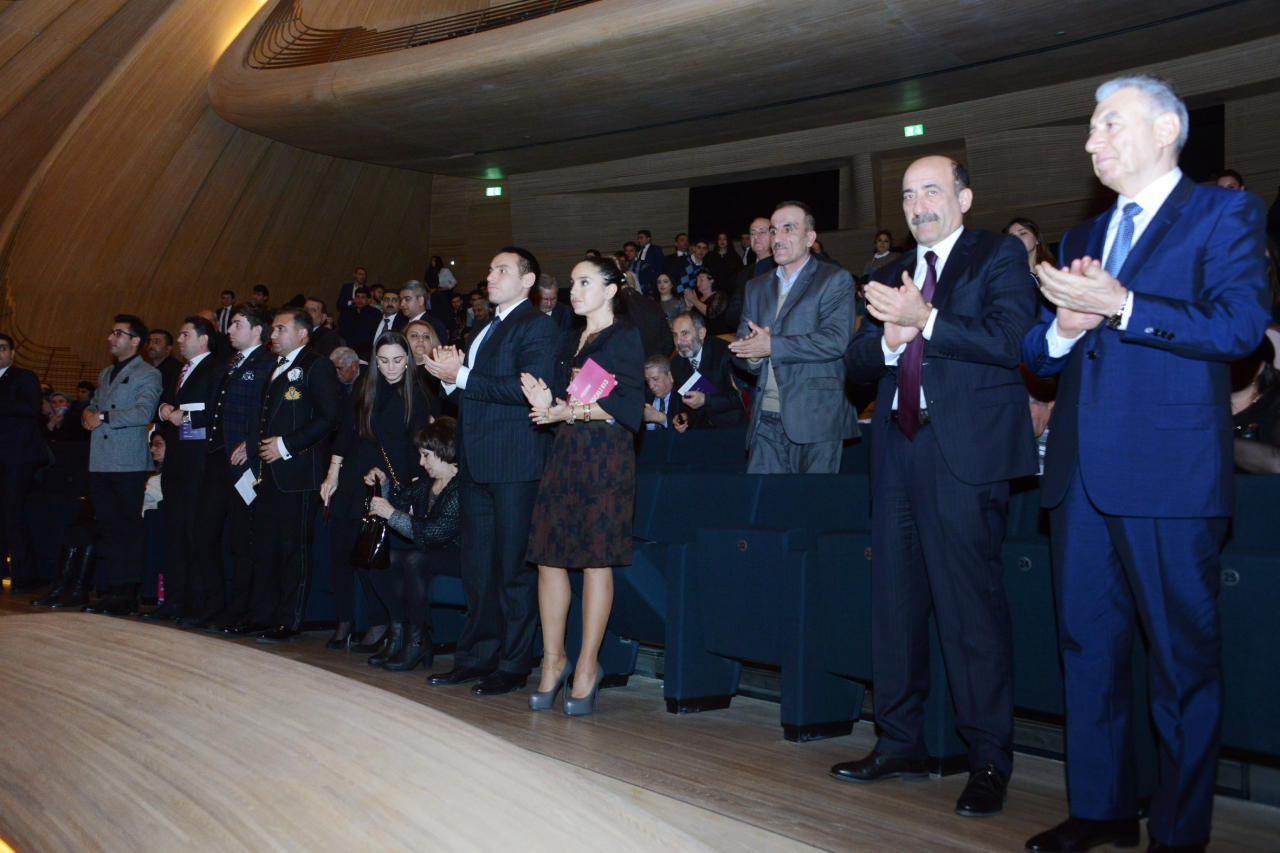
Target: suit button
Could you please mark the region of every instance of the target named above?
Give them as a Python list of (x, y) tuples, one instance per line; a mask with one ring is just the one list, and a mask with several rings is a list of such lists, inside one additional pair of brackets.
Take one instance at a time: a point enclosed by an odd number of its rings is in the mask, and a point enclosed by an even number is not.
[(1176, 337), (1175, 336), (1173, 332), (1168, 332), (1167, 334), (1167, 338), (1168, 340), (1172, 340)]
[(1097, 358), (1097, 354), (1095, 350), (1090, 350), (1086, 352), (1087, 358), (1092, 360)]
[(1153, 327), (1147, 327), (1143, 330), (1145, 334), (1151, 334), (1155, 333), (1155, 331)]

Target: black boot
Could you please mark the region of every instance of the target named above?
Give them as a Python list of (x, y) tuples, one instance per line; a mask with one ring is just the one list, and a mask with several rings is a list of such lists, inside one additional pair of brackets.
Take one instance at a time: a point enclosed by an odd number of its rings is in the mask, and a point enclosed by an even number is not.
[(56, 609), (62, 609), (66, 608), (79, 609), (88, 604), (90, 588), (93, 580), (94, 557), (95, 549), (91, 544), (79, 548), (78, 562), (74, 567), (74, 571), (68, 581), (68, 586), (60, 596), (48, 606)]
[(369, 658), (368, 662), (370, 666), (380, 667), (390, 660), (401, 654), (405, 646), (406, 622), (393, 622), (390, 626), (386, 647), (381, 653)]
[(73, 545), (63, 545), (58, 563), (58, 572), (53, 584), (45, 595), (32, 601), (32, 606), (43, 607), (52, 607), (56, 602), (72, 584), (78, 571), (81, 547)]
[(392, 671), (411, 671), (421, 664), (430, 667), (432, 663), (432, 653), (429, 635), (425, 628), (417, 625), (411, 625), (408, 629), (408, 633), (406, 641), (401, 652), (395, 656), (387, 659), (382, 665), (385, 670)]

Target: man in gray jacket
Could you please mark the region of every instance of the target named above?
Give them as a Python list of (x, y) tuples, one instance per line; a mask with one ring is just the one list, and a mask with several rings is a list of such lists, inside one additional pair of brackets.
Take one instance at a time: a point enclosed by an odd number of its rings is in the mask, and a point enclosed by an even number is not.
[(109, 592), (95, 604), (85, 607), (85, 611), (110, 615), (129, 615), (135, 612), (144, 554), (144, 529), (141, 511), (146, 478), (151, 467), (148, 433), (161, 391), (161, 373), (138, 356), (139, 348), (149, 335), (146, 326), (137, 316), (122, 314), (116, 316), (107, 342), (115, 363), (101, 372), (93, 398), (82, 414), (82, 424), (90, 433), (90, 491), (95, 514), (95, 539), (104, 558)]

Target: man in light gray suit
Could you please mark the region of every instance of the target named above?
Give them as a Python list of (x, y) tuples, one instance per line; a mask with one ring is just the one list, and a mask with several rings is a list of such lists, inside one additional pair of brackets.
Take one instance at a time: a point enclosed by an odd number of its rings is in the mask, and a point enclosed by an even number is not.
[(838, 473), (843, 439), (859, 436), (856, 413), (844, 393), (845, 370), (842, 358), (854, 331), (855, 297), (851, 274), (811, 254), (810, 249), (816, 239), (814, 213), (803, 202), (788, 201), (780, 203), (769, 220), (773, 257), (778, 267), (747, 282), (737, 340), (728, 345), (740, 367), (759, 376), (747, 431), (748, 473)]
[(139, 348), (149, 335), (146, 326), (137, 316), (122, 314), (116, 316), (107, 343), (116, 363), (101, 372), (93, 398), (82, 414), (82, 424), (90, 433), (90, 491), (95, 513), (95, 539), (107, 565), (108, 594), (84, 611), (112, 615), (129, 615), (135, 612), (144, 553), (144, 528), (141, 513), (146, 479), (152, 465), (147, 436), (161, 392), (161, 373), (138, 356)]

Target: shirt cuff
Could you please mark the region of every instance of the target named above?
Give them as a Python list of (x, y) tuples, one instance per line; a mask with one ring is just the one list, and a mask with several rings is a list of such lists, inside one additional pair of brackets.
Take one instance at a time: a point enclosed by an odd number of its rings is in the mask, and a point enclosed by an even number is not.
[(1055, 317), (1046, 332), (1046, 346), (1048, 354), (1051, 358), (1058, 359), (1066, 356), (1077, 342), (1083, 337), (1084, 332), (1072, 338), (1067, 338), (1059, 333), (1057, 320)]
[(1126, 290), (1126, 298), (1122, 308), (1121, 318), (1116, 328), (1120, 331), (1126, 330), (1132, 314), (1134, 305), (1134, 294), (1132, 290)]
[(938, 308), (932, 308), (928, 319), (921, 333), (925, 340), (931, 340), (932, 338), (934, 326), (938, 315)]
[(283, 460), (288, 460), (292, 457), (285, 444), (283, 437), (277, 437), (277, 449), (280, 455)]
[(883, 337), (882, 336), (880, 342), (884, 359), (885, 366), (894, 366), (898, 363), (900, 355), (905, 351), (906, 344), (904, 343), (894, 350), (889, 349)]
[(465, 389), (467, 385), (467, 381), (470, 371), (469, 367), (464, 365), (459, 367), (458, 373), (453, 384), (454, 387)]

